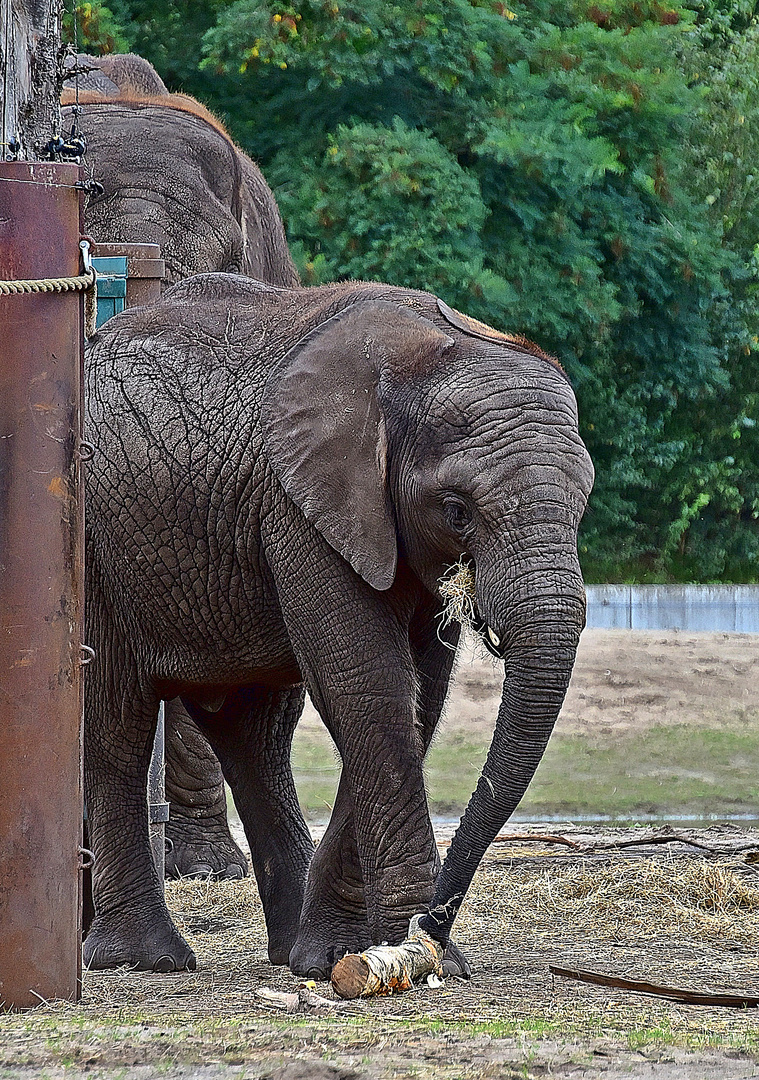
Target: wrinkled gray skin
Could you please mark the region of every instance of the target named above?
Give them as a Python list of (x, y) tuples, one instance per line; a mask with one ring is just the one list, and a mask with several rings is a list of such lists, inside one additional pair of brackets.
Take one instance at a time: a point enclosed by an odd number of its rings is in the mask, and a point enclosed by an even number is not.
[(221, 767), (206, 738), (190, 718), (180, 700), (176, 698), (165, 703), (165, 772), (166, 798), (170, 805), (170, 815), (165, 827), (166, 846), (165, 873), (168, 878), (209, 878), (238, 879), (248, 876), (247, 859), (230, 834), (227, 813), (226, 791)]
[[(100, 659), (87, 678), (86, 795), (92, 821), (97, 915), (85, 944), (85, 963), (98, 968), (126, 963), (158, 971), (194, 966), (194, 956), (170, 921), (149, 855), (144, 782), (159, 699), (180, 695), (219, 755), (246, 830), (267, 924), (270, 959), (306, 976), (326, 977), (343, 952), (405, 937), (411, 915), (432, 908), (427, 925), (444, 944), (479, 858), (518, 803), (540, 759), (566, 691), (584, 618), (584, 593), (576, 552), (577, 529), (592, 482), (592, 466), (578, 433), (575, 400), (565, 375), (548, 359), (456, 314), (427, 294), (376, 284), (345, 283), (314, 289), (278, 290), (234, 276), (206, 275), (178, 284), (157, 304), (121, 314), (103, 326), (89, 347), (87, 436), (98, 448), (87, 478), (88, 633)], [(438, 638), (439, 580), (463, 552), (474, 566), (477, 610), (505, 667), (503, 698), (488, 759), (441, 873), (423, 787), (422, 762), (445, 699), (454, 653)], [(343, 769), (332, 819), (316, 854), (295, 797), (288, 752), (306, 687), (341, 752)], [(439, 635), (453, 645), (458, 635), (450, 626)]]
[[(78, 56), (79, 67), (93, 69), (80, 76), (81, 111), (79, 125), (88, 145), (84, 161), (87, 176), (103, 184), (104, 194), (89, 198), (85, 210), (85, 228), (97, 242), (155, 242), (161, 246), (167, 285), (199, 272), (221, 271), (241, 273), (284, 287), (298, 285), (298, 276), (288, 250), (276, 200), (256, 165), (238, 148), (211, 115), (193, 99), (169, 93), (154, 68), (142, 58), (131, 54), (101, 57)], [(66, 128), (72, 121), (73, 80), (69, 78), (64, 97), (63, 121)]]
[[(86, 165), (88, 176), (104, 184), (104, 194), (86, 203), (84, 228), (96, 241), (159, 243), (166, 263), (166, 285), (202, 271), (239, 271), (275, 285), (295, 286), (299, 280), (288, 250), (284, 230), (273, 195), (255, 164), (207, 119), (182, 110), (196, 107), (196, 103), (170, 94), (152, 64), (133, 54), (98, 56), (79, 54), (80, 126), (87, 142)], [(171, 812), (166, 828), (167, 845), (166, 876), (241, 878), (247, 874), (247, 860), (229, 833), (223, 775), (208, 744), (177, 699), (166, 705), (166, 790)], [(64, 109), (64, 124), (71, 123), (71, 108)], [(73, 95), (73, 82), (70, 78), (68, 96)], [(153, 100), (165, 96), (166, 106)]]

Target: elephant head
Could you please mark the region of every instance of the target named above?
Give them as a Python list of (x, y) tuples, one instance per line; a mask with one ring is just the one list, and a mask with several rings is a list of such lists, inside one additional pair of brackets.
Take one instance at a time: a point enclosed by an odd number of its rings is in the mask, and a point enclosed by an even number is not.
[(301, 339), (269, 375), (262, 412), (265, 441), (272, 466), (289, 496), (330, 543), (375, 590), (392, 588), (398, 558), (437, 596), (448, 568), (463, 558), (474, 576), (474, 616), (487, 648), (505, 663), (502, 699), (488, 758), (437, 880), (435, 898), (422, 924), (439, 940), (446, 943), (453, 920), (485, 850), (518, 804), (541, 758), (567, 689), (584, 620), (585, 598), (577, 554), (577, 530), (592, 485), (593, 467), (579, 435), (575, 400), (569, 381), (557, 363), (525, 340), (502, 334), (457, 312), (429, 296), (374, 287)]
[(88, 175), (102, 187), (102, 193), (90, 196), (85, 209), (85, 228), (98, 243), (159, 243), (166, 267), (166, 285), (202, 272), (238, 272), (281, 287), (297, 286), (298, 275), (288, 250), (284, 229), (273, 194), (254, 162), (234, 144), (219, 120), (202, 105), (187, 95), (170, 93), (150, 62), (132, 54), (96, 57), (79, 54), (62, 95), (64, 123), (76, 121), (87, 146), (85, 165)]

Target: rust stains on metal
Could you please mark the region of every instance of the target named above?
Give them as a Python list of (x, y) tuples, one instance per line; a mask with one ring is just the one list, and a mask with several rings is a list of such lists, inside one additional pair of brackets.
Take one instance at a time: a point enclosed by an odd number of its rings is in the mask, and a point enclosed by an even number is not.
[[(80, 645), (82, 629), (83, 546), (78, 447), (81, 435), (81, 294), (73, 292), (0, 296), (0, 731), (0, 1008), (26, 1008), (54, 998), (78, 999), (80, 987), (79, 848), (81, 844), (81, 686)], [(0, 168), (0, 279), (34, 279), (79, 274), (80, 194), (74, 187), (81, 173), (77, 166), (40, 163), (1, 163)]]

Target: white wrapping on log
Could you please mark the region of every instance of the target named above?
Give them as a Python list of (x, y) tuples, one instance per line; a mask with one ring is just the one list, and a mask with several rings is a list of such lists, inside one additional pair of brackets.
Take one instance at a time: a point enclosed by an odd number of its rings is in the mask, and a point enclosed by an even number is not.
[(408, 938), (396, 946), (385, 945), (372, 947), (359, 954), (348, 954), (337, 963), (332, 973), (332, 985), (336, 993), (343, 998), (354, 998), (360, 996), (387, 995), (412, 989), (414, 982), (425, 976), (433, 974), (442, 979), (442, 964), (443, 950), (439, 943), (418, 927), (418, 915), (412, 920)]

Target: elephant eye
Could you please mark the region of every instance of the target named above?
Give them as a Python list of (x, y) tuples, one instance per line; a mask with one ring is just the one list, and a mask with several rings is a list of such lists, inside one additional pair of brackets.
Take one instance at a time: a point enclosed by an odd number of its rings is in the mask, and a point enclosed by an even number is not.
[(470, 508), (462, 498), (453, 496), (447, 496), (443, 502), (446, 521), (453, 531), (460, 533), (465, 532), (472, 522), (472, 512)]

